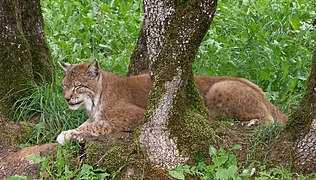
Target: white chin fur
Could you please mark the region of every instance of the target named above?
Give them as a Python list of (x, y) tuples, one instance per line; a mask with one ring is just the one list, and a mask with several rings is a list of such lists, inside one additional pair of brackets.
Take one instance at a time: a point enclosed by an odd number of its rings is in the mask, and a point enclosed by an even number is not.
[(87, 99), (84, 103), (86, 110), (89, 112), (92, 110), (93, 104), (92, 100), (90, 99), (91, 98)]

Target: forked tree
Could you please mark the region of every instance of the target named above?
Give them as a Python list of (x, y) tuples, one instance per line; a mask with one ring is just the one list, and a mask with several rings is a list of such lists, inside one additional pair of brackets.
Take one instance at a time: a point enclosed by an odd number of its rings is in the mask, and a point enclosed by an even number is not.
[[(165, 169), (171, 169), (187, 161), (190, 157), (190, 152), (194, 152), (196, 146), (191, 144), (193, 139), (198, 139), (198, 143), (206, 144), (211, 141), (213, 132), (209, 125), (208, 114), (204, 106), (201, 98), (196, 88), (193, 76), (192, 65), (199, 46), (210, 25), (215, 12), (217, 0), (209, 0), (177, 1), (168, 0), (166, 1), (147, 0), (143, 0), (144, 14), (144, 20), (136, 50), (133, 56), (129, 74), (140, 74), (148, 65), (153, 82), (153, 86), (150, 94), (148, 107), (145, 119), (145, 123), (141, 129), (140, 140), (141, 146), (145, 151), (152, 163), (156, 164)], [(140, 71), (132, 72), (135, 69), (140, 69)]]
[(26, 95), (28, 91), (21, 91), (34, 82), (39, 83), (43, 81), (52, 82), (54, 77), (53, 72), (53, 65), (44, 32), (44, 23), (41, 11), (40, 0), (0, 0), (0, 112), (5, 118), (12, 110), (12, 106), (16, 100)]
[[(136, 47), (131, 58), (131, 63), (129, 67), (129, 76), (150, 72), (154, 83), (150, 98), (151, 99), (146, 116), (147, 121), (142, 129), (141, 142), (150, 159), (155, 163), (167, 169), (175, 166), (181, 162), (185, 162), (187, 158), (183, 149), (191, 149), (185, 146), (185, 138), (195, 134), (188, 131), (188, 125), (192, 116), (191, 112), (205, 120), (204, 108), (200, 111), (199, 107), (203, 107), (199, 98), (196, 93), (194, 83), (192, 79), (192, 63), (198, 47), (210, 23), (215, 11), (216, 1), (170, 1), (166, 2), (143, 0), (144, 14), (144, 20)], [(315, 106), (316, 92), (315, 88), (316, 80), (316, 49), (314, 52), (312, 71), (308, 80), (306, 92), (297, 109), (290, 117), (288, 122), (283, 132), (282, 137), (276, 140), (279, 145), (275, 148), (270, 148), (270, 152), (274, 157), (270, 159), (275, 159), (275, 151), (284, 157), (279, 158), (280, 164), (287, 162), (295, 165), (296, 169), (307, 172), (312, 172), (316, 171), (316, 123)], [(204, 120), (194, 122), (203, 124), (202, 132), (207, 132)], [(278, 148), (291, 153), (286, 153), (282, 154)], [(206, 136), (200, 137), (199, 141), (204, 141)], [(283, 145), (293, 150), (289, 152)], [(181, 137), (181, 133), (186, 134)]]

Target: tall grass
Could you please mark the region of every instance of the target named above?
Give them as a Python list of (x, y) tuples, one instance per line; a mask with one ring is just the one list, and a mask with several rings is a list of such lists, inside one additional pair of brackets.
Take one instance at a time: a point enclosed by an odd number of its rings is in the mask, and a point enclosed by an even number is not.
[(250, 79), (266, 91), (270, 100), (289, 113), (294, 109), (303, 92), (306, 79), (309, 75), (311, 64), (311, 53), (316, 43), (316, 39), (315, 26), (312, 25), (313, 19), (315, 19), (316, 1), (262, 0), (257, 1), (249, 0), (238, 1), (228, 0), (224, 0), (219, 2), (215, 18), (207, 35), (200, 48), (199, 54), (196, 60), (195, 68), (196, 74), (221, 75), (225, 75), (243, 77)]
[(141, 1), (89, 0), (76, 0), (72, 1), (62, 0), (41, 0), (46, 24), (46, 29), (45, 31), (54, 59), (66, 61), (73, 63), (78, 63), (96, 58), (102, 63), (105, 69), (121, 74), (127, 74), (126, 70), (129, 63), (129, 58), (134, 48), (140, 26), (142, 19)]
[(32, 88), (33, 93), (29, 96), (23, 98), (17, 101), (15, 104), (16, 113), (15, 114), (14, 119), (18, 120), (27, 119), (31, 119), (35, 125), (33, 133), (28, 141), (28, 144), (41, 144), (47, 142), (54, 142), (56, 137), (61, 131), (70, 129), (74, 128), (78, 126), (86, 119), (86, 115), (83, 110), (79, 111), (72, 111), (67, 107), (67, 103), (63, 99), (61, 88), (55, 88), (55, 85), (47, 84), (43, 84), (39, 85), (34, 85)]

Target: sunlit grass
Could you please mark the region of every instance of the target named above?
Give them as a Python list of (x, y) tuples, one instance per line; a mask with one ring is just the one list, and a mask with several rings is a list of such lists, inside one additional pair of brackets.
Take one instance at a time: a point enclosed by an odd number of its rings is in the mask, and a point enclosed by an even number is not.
[(142, 19), (141, 1), (126, 1), (78, 0), (71, 1), (63, 0), (41, 0), (43, 12), (45, 18), (46, 28), (45, 32), (51, 49), (54, 60), (60, 60), (67, 61), (71, 63), (78, 63), (96, 58), (99, 60), (105, 69), (121, 74), (126, 74), (130, 56), (133, 51)]

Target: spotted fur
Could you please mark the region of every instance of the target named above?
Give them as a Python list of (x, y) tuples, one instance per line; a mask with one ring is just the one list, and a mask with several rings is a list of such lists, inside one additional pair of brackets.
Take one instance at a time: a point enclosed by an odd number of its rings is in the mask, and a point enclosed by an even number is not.
[[(62, 82), (62, 86), (64, 91), (64, 99), (68, 102), (69, 108), (75, 110), (83, 106), (89, 114), (89, 119), (76, 129), (64, 131), (57, 137), (57, 141), (62, 144), (68, 139), (73, 139), (82, 140), (83, 135), (95, 135), (106, 134), (119, 131), (128, 131), (132, 130), (138, 125), (138, 121), (143, 118), (145, 110), (147, 106), (147, 98), (152, 85), (150, 77), (146, 74), (130, 77), (121, 77), (109, 72), (104, 71), (100, 69), (98, 61), (95, 60), (88, 64), (83, 64), (73, 65), (66, 63), (59, 63), (66, 73)], [(263, 91), (256, 85), (246, 79), (221, 76), (196, 76), (195, 80), (199, 91), (204, 100), (206, 106), (210, 112), (210, 118), (214, 119), (219, 116), (228, 116), (237, 120), (244, 121), (248, 121), (271, 122), (275, 119), (283, 123), (287, 120), (287, 116), (271, 103), (267, 99)]]

